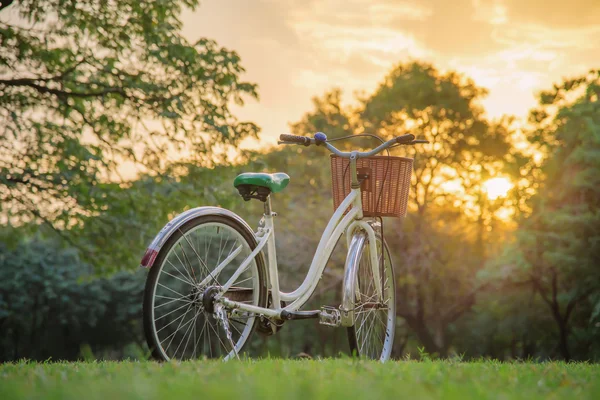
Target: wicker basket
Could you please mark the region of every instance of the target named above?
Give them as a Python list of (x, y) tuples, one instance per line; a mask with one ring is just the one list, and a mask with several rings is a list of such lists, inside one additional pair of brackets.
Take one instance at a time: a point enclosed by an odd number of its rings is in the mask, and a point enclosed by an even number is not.
[[(381, 216), (402, 217), (406, 215), (413, 162), (413, 159), (403, 157), (374, 156), (357, 159), (357, 174), (361, 183), (363, 216)], [(336, 210), (351, 190), (351, 177), (349, 165), (349, 159), (331, 155), (332, 187), (334, 210)]]

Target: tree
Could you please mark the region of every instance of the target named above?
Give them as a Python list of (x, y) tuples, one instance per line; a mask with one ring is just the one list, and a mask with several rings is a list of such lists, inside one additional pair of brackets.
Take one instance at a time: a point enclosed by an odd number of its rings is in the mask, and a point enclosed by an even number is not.
[(178, 164), (174, 173), (169, 169), (161, 176), (142, 175), (125, 188), (116, 187), (106, 194), (107, 207), (99, 214), (82, 218), (81, 224), (62, 232), (85, 256), (85, 260), (93, 264), (98, 272), (113, 272), (119, 270), (131, 270), (139, 266), (140, 258), (146, 247), (165, 224), (177, 214), (190, 208), (209, 205), (233, 208), (238, 200), (232, 182), (235, 176), (235, 167), (227, 165), (209, 168)]
[(350, 118), (352, 118), (351, 111), (344, 108), (341, 103), (342, 91), (338, 88), (326, 92), (322, 97), (313, 97), (312, 100), (314, 110), (305, 114), (299, 122), (291, 124), (291, 129), (294, 134), (301, 135), (314, 135), (314, 133), (321, 131), (326, 133), (329, 139), (337, 138), (351, 134), (354, 128)]
[(212, 40), (201, 39), (192, 44), (181, 35), (179, 14), (184, 7), (195, 9), (198, 0), (154, 1), (54, 0), (46, 1), (22, 0), (12, 5), (20, 17), (15, 21), (0, 20), (0, 117), (3, 122), (0, 133), (0, 212), (15, 224), (33, 221), (43, 222), (64, 234), (64, 229), (81, 223), (83, 218), (96, 215), (107, 209), (114, 198), (110, 194), (127, 185), (120, 177), (120, 165), (127, 163), (136, 165), (153, 177), (168, 170), (170, 156), (176, 152), (188, 163), (207, 166), (224, 159), (226, 146), (237, 145), (244, 137), (257, 135), (258, 128), (254, 123), (238, 121), (231, 113), (230, 103), (244, 104), (244, 97), (257, 98), (255, 85), (242, 81), (240, 77), (244, 70), (236, 53), (220, 47)]
[[(314, 110), (306, 113), (298, 123), (292, 124), (293, 133), (301, 134), (323, 131), (333, 138), (354, 134), (375, 133), (387, 139), (408, 132), (429, 140), (431, 144), (407, 151), (414, 151), (414, 179), (411, 191), (411, 207), (408, 217), (401, 222), (389, 220), (386, 224), (386, 237), (391, 246), (397, 269), (399, 296), (398, 310), (428, 352), (445, 354), (448, 350), (451, 340), (448, 336), (448, 327), (473, 306), (476, 292), (480, 289), (475, 276), (484, 265), (490, 234), (488, 228), (496, 223), (491, 216), (501, 204), (500, 200), (492, 204), (483, 194), (482, 183), (487, 177), (501, 170), (509, 147), (507, 139), (512, 132), (509, 119), (488, 124), (477, 101), (486, 93), (471, 81), (455, 73), (442, 74), (430, 65), (421, 63), (400, 64), (390, 72), (372, 95), (362, 98), (358, 107), (354, 108), (341, 106), (341, 91), (337, 89), (313, 100)], [(336, 146), (351, 148), (371, 148), (378, 144), (371, 140), (361, 139), (343, 142), (336, 142)], [(452, 180), (462, 189), (462, 194), (455, 195), (443, 185)], [(328, 165), (324, 163), (321, 170), (325, 176), (314, 180), (326, 183), (330, 173)], [(470, 228), (477, 221), (477, 230)], [(309, 162), (319, 162), (311, 158)]]
[[(520, 169), (528, 174), (529, 186), (538, 191), (533, 196), (526, 194), (515, 241), (507, 245), (504, 254), (491, 264), (486, 273), (488, 280), (494, 280), (503, 286), (518, 287), (523, 291), (529, 289), (539, 300), (538, 314), (544, 313), (543, 306), (549, 312), (545, 314), (554, 324), (555, 332), (553, 340), (556, 345), (545, 352), (548, 357), (588, 359), (598, 357), (597, 341), (598, 329), (594, 325), (600, 309), (598, 301), (600, 294), (598, 264), (600, 260), (600, 218), (600, 195), (598, 178), (600, 147), (600, 104), (598, 100), (600, 89), (600, 73), (594, 70), (583, 76), (567, 80), (540, 94), (538, 107), (531, 111), (527, 136), (538, 157), (530, 157), (527, 163), (519, 162)], [(523, 310), (512, 317), (518, 319)]]
[(143, 342), (141, 320), (141, 301), (143, 289), (143, 274), (137, 273), (120, 272), (108, 278), (93, 277), (94, 268), (81, 260), (75, 248), (61, 248), (58, 238), (44, 239), (39, 234), (29, 237), (10, 228), (1, 228), (0, 235), (21, 236), (16, 246), (12, 249), (0, 240), (0, 330), (4, 333), (0, 339), (0, 361), (7, 361), (25, 358), (38, 360), (57, 359), (75, 359), (79, 357), (83, 346), (88, 346), (97, 356), (109, 351), (122, 356), (125, 345), (136, 343), (139, 349)]
[[(450, 344), (447, 328), (474, 305), (476, 291), (481, 289), (475, 279), (477, 271), (483, 267), (485, 259), (486, 214), (490, 212), (486, 207), (486, 198), (481, 188), (484, 180), (492, 173), (501, 169), (503, 160), (509, 148), (506, 140), (510, 132), (505, 121), (489, 124), (478, 101), (487, 93), (471, 81), (453, 72), (442, 74), (431, 65), (419, 63), (401, 64), (390, 72), (372, 95), (363, 100), (364, 105), (360, 116), (366, 131), (373, 131), (386, 138), (409, 132), (431, 142), (414, 150), (413, 188), (411, 188), (411, 202), (414, 209), (403, 222), (393, 224), (396, 240), (392, 246), (399, 266), (397, 273), (399, 297), (397, 309), (429, 353), (447, 354)], [(456, 194), (445, 186), (450, 180), (454, 183)], [(479, 228), (475, 231), (470, 228), (474, 221)]]
[(589, 323), (593, 306), (589, 304), (592, 295), (600, 293), (600, 203), (600, 102), (600, 70), (592, 70), (587, 75), (567, 80), (540, 95), (540, 106), (531, 113), (531, 120), (536, 127), (529, 132), (529, 140), (546, 156), (540, 170), (543, 180), (539, 192), (532, 200), (532, 214), (522, 222), (517, 242), (521, 277), (528, 280), (550, 310), (558, 332), (558, 349), (564, 359), (569, 360), (572, 356), (569, 338), (572, 332), (572, 318), (578, 307), (583, 313), (579, 322), (584, 329)]

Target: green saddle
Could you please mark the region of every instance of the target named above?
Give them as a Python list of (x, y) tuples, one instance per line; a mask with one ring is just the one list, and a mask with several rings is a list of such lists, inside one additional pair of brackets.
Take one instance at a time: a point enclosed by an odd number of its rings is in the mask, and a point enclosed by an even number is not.
[(276, 173), (272, 174), (264, 173), (242, 173), (236, 177), (233, 183), (234, 187), (236, 187), (244, 199), (245, 200), (250, 200), (250, 198), (257, 198), (264, 202), (271, 192), (276, 193), (280, 192), (288, 185), (290, 178), (286, 173)]

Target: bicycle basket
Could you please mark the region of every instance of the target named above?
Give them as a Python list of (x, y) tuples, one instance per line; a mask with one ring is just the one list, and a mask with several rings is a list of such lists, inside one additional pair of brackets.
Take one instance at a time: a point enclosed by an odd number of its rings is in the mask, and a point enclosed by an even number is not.
[[(363, 214), (368, 217), (381, 216), (401, 217), (406, 216), (413, 162), (411, 158), (389, 156), (374, 156), (357, 159), (357, 172), (361, 185)], [(350, 160), (331, 154), (332, 188), (334, 210), (338, 208), (341, 203), (350, 192), (351, 186)]]

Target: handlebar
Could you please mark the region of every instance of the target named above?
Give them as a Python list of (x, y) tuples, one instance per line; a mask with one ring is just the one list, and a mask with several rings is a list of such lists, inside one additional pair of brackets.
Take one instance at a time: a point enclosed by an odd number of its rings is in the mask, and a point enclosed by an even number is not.
[(280, 137), (280, 141), (283, 142), (302, 144), (308, 147), (311, 143), (312, 145), (311, 140), (315, 140), (308, 137), (288, 134), (281, 134)]
[(354, 153), (357, 158), (362, 158), (372, 156), (384, 150), (396, 145), (411, 145), (425, 143), (429, 143), (429, 141), (421, 139), (415, 139), (414, 134), (405, 134), (394, 138), (382, 144), (371, 151), (363, 152), (354, 151), (352, 152), (343, 152), (334, 147), (331, 143), (327, 142), (327, 136), (321, 132), (318, 132), (314, 138), (287, 134), (280, 135), (280, 140), (277, 144), (301, 144), (305, 146), (308, 146), (313, 144), (320, 145), (324, 144), (329, 151), (341, 157), (350, 158)]

